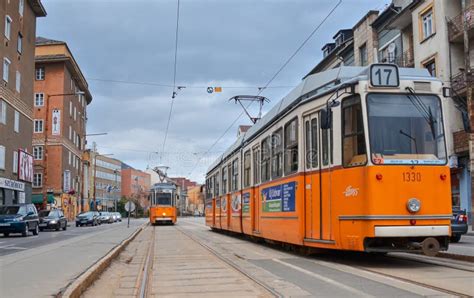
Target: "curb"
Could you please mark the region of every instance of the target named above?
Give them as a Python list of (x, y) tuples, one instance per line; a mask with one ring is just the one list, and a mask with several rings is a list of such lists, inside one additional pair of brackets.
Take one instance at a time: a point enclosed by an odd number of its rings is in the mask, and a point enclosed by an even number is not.
[(444, 252), (439, 252), (436, 256), (437, 258), (441, 258), (450, 259), (468, 262), (474, 263), (474, 256), (470, 256), (466, 255), (456, 254)]
[(67, 297), (78, 298), (84, 293), (87, 288), (91, 286), (102, 273), (108, 268), (110, 264), (125, 248), (148, 224), (148, 221), (142, 225), (131, 235), (109, 251), (107, 254), (90, 267), (83, 272), (64, 288), (62, 289), (54, 296), (58, 298), (63, 297)]

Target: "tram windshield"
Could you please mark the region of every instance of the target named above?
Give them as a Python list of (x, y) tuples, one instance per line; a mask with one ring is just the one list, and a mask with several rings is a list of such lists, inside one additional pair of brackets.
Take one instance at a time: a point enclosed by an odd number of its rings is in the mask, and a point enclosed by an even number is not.
[(156, 196), (156, 201), (157, 205), (172, 205), (172, 194), (170, 193), (157, 193)]
[(437, 165), (446, 163), (445, 140), (440, 98), (433, 95), (420, 95), (414, 94), (369, 94), (367, 98), (371, 155), (374, 164), (404, 164)]

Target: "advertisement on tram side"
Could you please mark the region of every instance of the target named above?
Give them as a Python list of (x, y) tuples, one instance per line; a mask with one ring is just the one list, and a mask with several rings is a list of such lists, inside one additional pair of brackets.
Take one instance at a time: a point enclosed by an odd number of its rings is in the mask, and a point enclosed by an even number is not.
[(250, 211), (250, 193), (247, 192), (242, 195), (242, 212), (245, 213), (249, 213)]
[(280, 185), (278, 185), (263, 189), (261, 192), (262, 204), (264, 212), (288, 212), (295, 211), (295, 196), (296, 182), (291, 182)]

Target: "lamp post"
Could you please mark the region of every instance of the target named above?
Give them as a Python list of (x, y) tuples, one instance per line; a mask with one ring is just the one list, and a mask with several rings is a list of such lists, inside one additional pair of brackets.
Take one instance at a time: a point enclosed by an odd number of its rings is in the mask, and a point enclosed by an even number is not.
[(96, 182), (97, 166), (96, 168), (97, 158), (99, 156), (111, 156), (114, 154), (99, 154), (95, 152), (94, 153), (94, 166), (93, 189), (94, 210), (95, 211), (97, 211), (97, 207), (96, 192)]
[[(116, 193), (118, 189), (117, 184), (117, 177), (118, 169), (116, 169), (114, 170), (115, 180), (115, 184), (114, 189)], [(115, 194), (114, 196), (115, 206), (115, 212), (117, 212), (117, 203), (118, 199)]]
[(48, 124), (50, 104), (50, 98), (60, 96), (69, 96), (84, 95), (86, 92), (80, 91), (72, 93), (52, 94), (48, 94), (46, 100), (46, 113), (44, 125), (43, 130), (44, 128), (44, 154), (43, 158), (44, 170), (44, 180), (42, 184), (43, 192), (43, 201), (42, 205), (43, 209), (47, 209), (48, 200), (47, 183), (48, 177), (47, 173), (48, 145)]

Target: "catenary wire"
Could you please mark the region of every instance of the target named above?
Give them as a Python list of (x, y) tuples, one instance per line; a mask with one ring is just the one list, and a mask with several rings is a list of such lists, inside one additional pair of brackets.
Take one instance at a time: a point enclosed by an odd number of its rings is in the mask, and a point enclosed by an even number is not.
[[(273, 81), (281, 72), (291, 61), (297, 54), (306, 44), (311, 38), (321, 27), (333, 13), (341, 4), (343, 0), (339, 0), (336, 4), (321, 21), (303, 42), (294, 52), (282, 65), (278, 70), (265, 85), (264, 87), (260, 89), (257, 95), (260, 95)], [(204, 156), (220, 141), (235, 124), (245, 112), (241, 112), (237, 117), (226, 129), (209, 148), (198, 160), (193, 168), (189, 173), (190, 176), (197, 167)], [(247, 110), (251, 106), (253, 102), (251, 102), (246, 106)]]
[(179, 27), (180, 5), (180, 0), (177, 0), (177, 13), (176, 22), (175, 43), (174, 63), (173, 84), (173, 94), (171, 100), (171, 104), (166, 127), (163, 143), (162, 148), (162, 152), (160, 156), (160, 163), (162, 160), (163, 153), (165, 150), (165, 148), (171, 120), (173, 110), (175, 95), (176, 97), (176, 83), (177, 69), (178, 47)]

